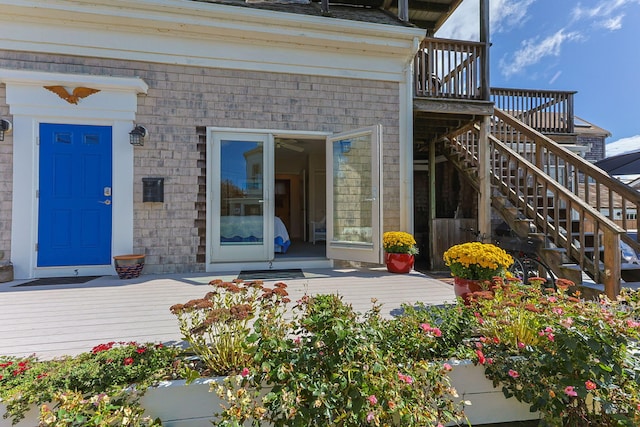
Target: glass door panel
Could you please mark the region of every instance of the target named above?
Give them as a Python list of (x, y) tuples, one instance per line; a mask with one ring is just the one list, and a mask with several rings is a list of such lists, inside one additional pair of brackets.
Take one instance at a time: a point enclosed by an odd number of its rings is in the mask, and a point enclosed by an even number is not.
[(267, 260), (273, 257), (273, 225), (273, 211), (269, 202), (271, 167), (269, 162), (272, 156), (272, 146), (268, 135), (249, 134), (214, 133), (213, 142), (213, 161), (212, 200), (210, 213), (212, 226), (212, 261), (251, 261)]
[(381, 263), (380, 211), (381, 147), (382, 127), (379, 125), (327, 137), (327, 177), (328, 203), (327, 212), (331, 213), (327, 218), (327, 254), (329, 258), (377, 263)]

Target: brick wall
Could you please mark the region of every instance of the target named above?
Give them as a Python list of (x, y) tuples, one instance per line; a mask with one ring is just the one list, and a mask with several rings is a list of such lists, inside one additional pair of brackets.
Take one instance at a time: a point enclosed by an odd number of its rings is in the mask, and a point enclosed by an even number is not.
[[(146, 253), (145, 273), (167, 273), (205, 270), (201, 255), (197, 260), (203, 218), (198, 218), (198, 193), (203, 184), (202, 138), (196, 129), (208, 126), (306, 131), (340, 132), (382, 122), (384, 130), (384, 229), (397, 229), (399, 225), (399, 162), (398, 158), (399, 122), (399, 89), (397, 83), (314, 76), (194, 67), (67, 56), (0, 51), (0, 67), (66, 73), (106, 75), (142, 78), (149, 86), (148, 94), (139, 96), (137, 122), (146, 126), (151, 136), (143, 147), (134, 149), (134, 251)], [(165, 203), (142, 203), (142, 177), (165, 177)], [(0, 193), (0, 249), (9, 242), (10, 218), (4, 219), (10, 209), (8, 191)], [(11, 189), (11, 167), (3, 167), (0, 171), (0, 187)], [(6, 141), (0, 145), (0, 162), (11, 164), (10, 146)], [(3, 96), (4, 87), (0, 86), (0, 113), (7, 110)]]

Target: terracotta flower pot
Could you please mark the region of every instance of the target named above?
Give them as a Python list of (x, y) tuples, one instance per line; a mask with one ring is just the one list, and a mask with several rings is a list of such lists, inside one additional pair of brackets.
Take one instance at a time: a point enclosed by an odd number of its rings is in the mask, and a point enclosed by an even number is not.
[(392, 273), (401, 273), (399, 274), (409, 273), (413, 267), (415, 258), (413, 254), (395, 253), (385, 253), (385, 260), (386, 266), (388, 271)]

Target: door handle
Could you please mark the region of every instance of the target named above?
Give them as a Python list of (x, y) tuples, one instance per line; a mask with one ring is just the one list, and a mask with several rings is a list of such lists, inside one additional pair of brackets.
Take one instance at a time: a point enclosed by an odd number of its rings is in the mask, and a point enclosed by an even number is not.
[(98, 201), (98, 203), (103, 203), (101, 204), (109, 205), (111, 204), (111, 200), (108, 199), (104, 201)]

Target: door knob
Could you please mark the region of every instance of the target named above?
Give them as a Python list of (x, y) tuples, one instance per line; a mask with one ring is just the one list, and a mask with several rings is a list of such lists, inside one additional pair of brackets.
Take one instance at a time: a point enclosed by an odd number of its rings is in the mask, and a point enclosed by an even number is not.
[(110, 205), (111, 204), (111, 200), (108, 199), (104, 201), (100, 201), (98, 202), (106, 205)]

